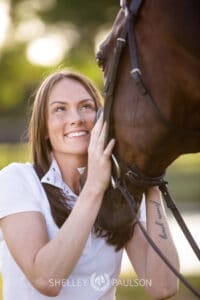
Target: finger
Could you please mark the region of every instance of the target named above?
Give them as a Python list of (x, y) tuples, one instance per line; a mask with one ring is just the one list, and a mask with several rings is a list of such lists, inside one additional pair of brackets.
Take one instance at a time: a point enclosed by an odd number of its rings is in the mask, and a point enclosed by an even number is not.
[(96, 120), (98, 120), (98, 118), (102, 115), (104, 111), (103, 107), (102, 107), (100, 108), (99, 108), (96, 114)]
[(102, 112), (96, 121), (95, 127), (98, 127), (100, 123), (101, 125), (103, 122), (103, 114)]
[(103, 124), (103, 118), (100, 116), (93, 128), (90, 135), (91, 136), (90, 141), (90, 146), (91, 146), (97, 143), (97, 138), (98, 140)]
[(103, 114), (101, 114), (101, 115), (94, 126), (92, 130), (91, 135), (97, 138), (98, 138), (102, 129), (103, 123)]
[(116, 140), (115, 139), (111, 139), (111, 140), (106, 147), (104, 151), (104, 155), (108, 157), (110, 157), (112, 153), (113, 149), (115, 145)]
[(98, 148), (103, 150), (104, 148), (105, 137), (107, 128), (107, 124), (108, 123), (104, 122), (103, 127), (99, 136), (99, 138), (97, 142), (98, 144)]

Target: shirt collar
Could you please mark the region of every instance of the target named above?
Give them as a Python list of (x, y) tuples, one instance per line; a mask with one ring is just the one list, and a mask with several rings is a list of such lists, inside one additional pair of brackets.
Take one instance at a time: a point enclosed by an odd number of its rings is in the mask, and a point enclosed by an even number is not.
[[(52, 161), (49, 169), (42, 178), (41, 181), (42, 183), (46, 183), (54, 186), (59, 188), (63, 190), (64, 194), (68, 197), (75, 199), (77, 198), (77, 196), (65, 182), (63, 181), (60, 169), (56, 160), (52, 154)], [(84, 173), (85, 167), (81, 167), (77, 168), (78, 172), (82, 175)]]
[(47, 183), (51, 185), (55, 186), (62, 189), (63, 185), (63, 182), (61, 173), (58, 165), (54, 157), (52, 157), (52, 161), (49, 169), (43, 177), (42, 176), (41, 182), (43, 183)]

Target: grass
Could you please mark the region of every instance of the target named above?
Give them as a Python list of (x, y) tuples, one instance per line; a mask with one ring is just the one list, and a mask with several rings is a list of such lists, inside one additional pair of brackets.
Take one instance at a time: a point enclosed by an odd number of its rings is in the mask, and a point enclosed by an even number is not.
[[(142, 300), (152, 300), (152, 299), (147, 293), (144, 289), (144, 288), (140, 286), (134, 287), (128, 286), (128, 283), (127, 286), (119, 286), (117, 289), (117, 300), (129, 300), (133, 299)], [(178, 292), (175, 296), (170, 298), (172, 300), (195, 300), (198, 298), (195, 296), (187, 289), (181, 284)], [(196, 289), (200, 290), (200, 282), (199, 277), (195, 276), (190, 276), (186, 277), (189, 281)], [(119, 277), (124, 280), (126, 281), (124, 282), (129, 282), (131, 277), (126, 275)]]

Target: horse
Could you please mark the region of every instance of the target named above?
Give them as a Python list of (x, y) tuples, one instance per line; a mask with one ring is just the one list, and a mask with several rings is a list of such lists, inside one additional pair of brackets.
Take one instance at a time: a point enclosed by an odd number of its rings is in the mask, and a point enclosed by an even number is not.
[[(97, 56), (98, 62), (103, 71), (105, 83), (105, 114), (104, 118), (108, 124), (107, 140), (112, 136), (117, 140), (114, 152), (116, 159), (113, 168), (118, 177), (124, 178), (125, 185), (121, 190), (122, 194), (116, 189), (108, 189), (102, 209), (105, 224), (112, 208), (113, 214), (112, 226), (118, 228), (131, 221), (131, 215), (124, 205), (123, 198), (127, 190), (134, 198), (138, 209), (142, 195), (149, 185), (154, 185), (162, 179), (168, 166), (182, 154), (200, 152), (200, 41), (197, 37), (200, 29), (200, 2), (196, 0), (167, 0), (142, 1), (136, 0), (122, 1), (122, 6), (115, 20), (111, 31), (106, 39), (101, 43)], [(164, 188), (163, 192), (169, 199), (169, 193)]]
[[(200, 151), (200, 135), (196, 135), (192, 130), (200, 129), (200, 42), (198, 38), (200, 27), (200, 2), (196, 0), (186, 1), (188, 0), (168, 1), (160, 0), (150, 1), (146, 0), (138, 13), (135, 28), (135, 33), (139, 64), (145, 83), (162, 115), (177, 127), (191, 129), (191, 133), (181, 134), (164, 125), (156, 116), (150, 104), (146, 103), (143, 96), (139, 93), (130, 73), (131, 66), (128, 43), (125, 46), (120, 61), (114, 93), (112, 124), (111, 130), (117, 141), (116, 152), (122, 161), (127, 164), (133, 163), (148, 176), (157, 176), (163, 173), (170, 164), (180, 155), (186, 153), (192, 153)], [(115, 21), (111, 32), (107, 38), (101, 45), (98, 55), (104, 70), (105, 82), (109, 72), (116, 43), (124, 24), (125, 19), (123, 10), (121, 9)]]
[[(139, 64), (146, 87), (152, 98), (147, 101), (142, 93), (138, 89), (131, 74), (131, 59), (129, 43), (125, 43), (121, 53), (113, 91), (112, 112), (109, 116), (109, 135), (116, 138), (115, 154), (118, 157), (122, 176), (126, 173), (124, 166), (134, 166), (148, 177), (157, 177), (164, 173), (167, 167), (180, 155), (186, 153), (200, 152), (200, 42), (197, 38), (200, 26), (200, 2), (196, 0), (189, 1), (185, 0), (170, 1), (159, 0), (151, 1), (145, 0), (137, 12), (136, 20), (131, 22), (135, 37)], [(117, 62), (113, 62), (118, 40), (126, 25), (126, 17), (122, 8), (116, 17), (111, 31), (107, 38), (103, 41), (97, 54), (98, 61), (103, 70), (105, 79), (105, 90), (111, 84), (109, 75)], [(133, 183), (127, 182), (127, 186), (135, 197), (137, 203), (140, 203), (144, 188)], [(109, 191), (109, 197), (111, 202), (120, 197), (116, 191)], [(122, 225), (125, 219), (116, 212), (115, 224)], [(139, 2), (136, 0), (128, 1), (127, 5)]]

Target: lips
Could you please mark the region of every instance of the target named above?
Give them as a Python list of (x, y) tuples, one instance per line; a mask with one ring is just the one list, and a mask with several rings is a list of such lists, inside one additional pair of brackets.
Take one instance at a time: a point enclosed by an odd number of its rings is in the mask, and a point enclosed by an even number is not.
[(67, 134), (65, 134), (66, 137), (71, 138), (77, 137), (84, 136), (88, 135), (88, 131), (82, 130), (84, 131), (77, 131), (71, 132)]

